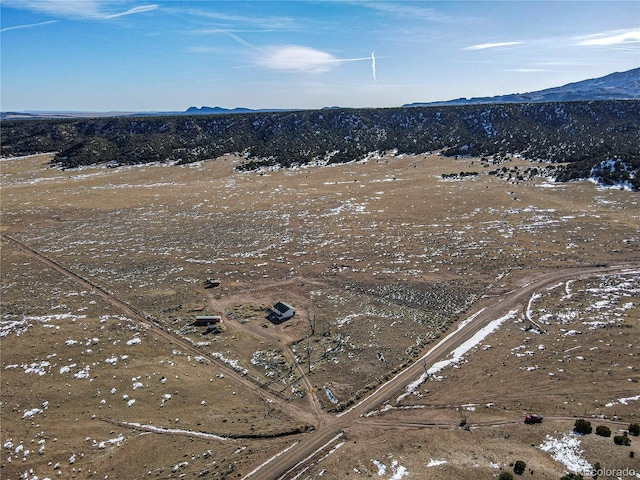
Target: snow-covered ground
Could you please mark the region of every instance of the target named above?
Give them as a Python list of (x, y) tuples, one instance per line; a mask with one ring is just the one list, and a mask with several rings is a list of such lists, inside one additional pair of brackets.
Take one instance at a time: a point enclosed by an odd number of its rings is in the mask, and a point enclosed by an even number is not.
[[(379, 460), (373, 459), (371, 461), (377, 468), (377, 477), (385, 477), (384, 480), (399, 480), (410, 474), (407, 468), (399, 464), (399, 461), (393, 458), (392, 457), (390, 463), (387, 467), (387, 464)], [(390, 469), (391, 475), (390, 477), (386, 477), (387, 473)]]
[[(413, 382), (406, 387), (405, 392), (396, 399), (397, 404), (414, 392), (417, 388), (434, 375), (450, 365), (460, 362), (466, 353), (467, 353), (473, 348), (477, 346), (488, 336), (499, 328), (504, 322), (517, 316), (518, 310), (513, 310), (506, 315), (492, 321), (487, 325), (478, 331), (474, 336), (452, 351), (446, 359), (435, 363), (423, 373), (419, 379)], [(427, 355), (450, 337), (455, 334), (475, 317), (471, 317), (460, 324), (456, 330), (442, 340), (425, 355)]]
[(589, 472), (594, 468), (587, 460), (582, 457), (583, 451), (581, 448), (580, 437), (572, 433), (570, 434), (564, 433), (561, 438), (555, 438), (551, 435), (547, 435), (544, 442), (539, 447), (541, 450), (550, 454), (552, 458), (562, 464), (569, 470), (573, 472)]

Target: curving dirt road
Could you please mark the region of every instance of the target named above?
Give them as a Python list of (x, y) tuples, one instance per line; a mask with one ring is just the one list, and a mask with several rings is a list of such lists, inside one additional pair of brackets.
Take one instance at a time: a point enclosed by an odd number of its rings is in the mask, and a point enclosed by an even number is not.
[[(28, 246), (22, 242), (6, 234), (1, 234), (2, 239), (9, 242), (27, 254), (59, 272), (70, 279), (90, 290), (131, 319), (136, 320), (148, 326), (153, 334), (163, 338), (190, 354), (203, 358), (205, 363), (223, 370), (225, 375), (244, 385), (260, 393), (271, 402), (276, 402), (283, 410), (293, 417), (303, 419), (310, 424), (314, 423), (315, 416), (307, 410), (282, 400), (276, 393), (266, 390), (263, 385), (249, 377), (241, 375), (228, 365), (209, 356), (197, 347), (186, 341), (179, 336), (165, 330), (134, 308), (105, 290), (73, 272), (69, 269)], [(256, 390), (256, 386), (261, 387)]]
[[(494, 320), (502, 317), (511, 311), (525, 308), (528, 301), (537, 290), (559, 282), (589, 276), (620, 272), (640, 268), (640, 264), (623, 264), (612, 266), (581, 267), (561, 269), (535, 276), (526, 284), (515, 290), (491, 298), (485, 297), (468, 312), (469, 320), (452, 333), (443, 338), (425, 354), (362, 400), (345, 411), (335, 416), (322, 412), (314, 395), (310, 392), (311, 412), (274, 398), (285, 411), (316, 426), (315, 431), (302, 437), (294, 444), (270, 459), (257, 464), (243, 478), (291, 479), (307, 468), (310, 463), (340, 439), (344, 429), (361, 424), (383, 427), (389, 425), (388, 421), (374, 417), (370, 419), (361, 417), (396, 395), (412, 381), (423, 373), (426, 367), (444, 359), (455, 349), (470, 339), (481, 329)], [(208, 357), (199, 349), (177, 336), (166, 331), (129, 305), (102, 289), (12, 237), (2, 233), (3, 239), (13, 244), (21, 250), (78, 283), (91, 290), (131, 318), (147, 324), (153, 332), (194, 355), (203, 357), (207, 363), (223, 369), (231, 378), (254, 389), (257, 382), (238, 373), (225, 364)], [(450, 424), (439, 424), (393, 421), (393, 425), (399, 428), (451, 428)], [(477, 426), (491, 426), (518, 423), (512, 419), (492, 422), (485, 422)], [(570, 420), (570, 417), (547, 417), (551, 420)], [(300, 366), (298, 366), (308, 388), (309, 384)], [(268, 391), (261, 389), (262, 394), (266, 396)]]
[(337, 435), (345, 429), (365, 420), (359, 417), (400, 392), (408, 384), (421, 375), (426, 366), (446, 358), (450, 352), (461, 345), (490, 322), (505, 315), (510, 311), (523, 308), (534, 293), (538, 290), (558, 282), (605, 273), (613, 273), (638, 268), (636, 264), (623, 265), (598, 267), (584, 267), (564, 269), (542, 274), (533, 279), (519, 289), (479, 302), (469, 314), (475, 314), (469, 322), (439, 342), (424, 355), (384, 384), (367, 397), (349, 409), (328, 420), (314, 432), (270, 462), (258, 466), (244, 477), (269, 478), (284, 480), (293, 478), (332, 444)]

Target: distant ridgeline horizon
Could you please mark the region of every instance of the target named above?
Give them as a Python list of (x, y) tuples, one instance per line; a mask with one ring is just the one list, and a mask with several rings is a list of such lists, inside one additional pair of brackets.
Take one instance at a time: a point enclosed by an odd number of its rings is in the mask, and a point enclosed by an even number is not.
[[(535, 103), (608, 100), (631, 100), (640, 99), (640, 67), (622, 72), (616, 72), (602, 77), (585, 80), (543, 90), (525, 93), (519, 93), (486, 97), (462, 98), (444, 101), (418, 102), (402, 105), (402, 107), (458, 105), (471, 105), (509, 103)], [(199, 108), (194, 106), (180, 113), (190, 115), (261, 112), (293, 111), (297, 109), (263, 109), (253, 110), (249, 108), (239, 107), (228, 109), (216, 106), (216, 107), (203, 106)], [(323, 110), (344, 108), (336, 106), (322, 108)]]
[(52, 162), (62, 168), (105, 163), (115, 166), (159, 162), (182, 164), (216, 158), (225, 154), (239, 154), (247, 158), (238, 170), (255, 170), (267, 167), (290, 167), (312, 164), (342, 163), (362, 160), (376, 153), (419, 154), (438, 151), (447, 156), (500, 157), (518, 154), (525, 159), (564, 164), (556, 169), (556, 181), (592, 178), (606, 185), (621, 185), (636, 191), (640, 190), (640, 100), (532, 103), (503, 103), (488, 105), (424, 106), (378, 109), (331, 109), (276, 112), (256, 112), (228, 115), (88, 118), (84, 119), (18, 120), (3, 121), (1, 154), (6, 157), (56, 151)]
[[(602, 77), (584, 80), (560, 86), (532, 92), (501, 95), (489, 97), (460, 98), (452, 100), (425, 102), (417, 102), (402, 105), (401, 107), (430, 106), (495, 104), (504, 103), (536, 103), (582, 101), (613, 100), (640, 100), (640, 67), (626, 71), (612, 73)], [(165, 116), (190, 115), (234, 114), (315, 110), (306, 108), (273, 108), (253, 109), (244, 107), (226, 108), (218, 106), (213, 107), (207, 106), (191, 106), (183, 111), (153, 111), (137, 112), (115, 111), (106, 112), (74, 111), (57, 111), (35, 110), (0, 112), (0, 117), (4, 120), (20, 119), (25, 120), (33, 120), (49, 118), (89, 118), (127, 116)], [(326, 106), (320, 110), (332, 110), (352, 107)]]
[[(519, 93), (486, 97), (461, 98), (444, 101), (416, 102), (402, 105), (402, 107), (458, 105), (472, 105), (506, 103), (535, 103), (581, 101), (612, 100), (631, 100), (640, 99), (640, 67), (628, 71), (612, 73), (603, 77), (585, 80), (543, 90), (525, 93)], [(297, 109), (265, 109), (253, 110), (248, 108), (238, 107), (232, 109), (204, 106), (200, 108), (193, 106), (181, 113), (190, 115), (209, 114), (291, 111)], [(323, 108), (323, 110), (343, 108), (345, 107), (332, 106)]]

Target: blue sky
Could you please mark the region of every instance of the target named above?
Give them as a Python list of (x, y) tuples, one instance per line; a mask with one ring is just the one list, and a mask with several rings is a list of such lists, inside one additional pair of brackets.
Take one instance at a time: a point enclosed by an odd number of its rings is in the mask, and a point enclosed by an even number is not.
[(533, 91), (640, 67), (640, 1), (618, 1), (381, 1), (311, 1), (1, 0), (1, 111), (45, 110), (90, 111), (180, 111), (194, 105), (259, 108), (392, 107), (408, 103)]

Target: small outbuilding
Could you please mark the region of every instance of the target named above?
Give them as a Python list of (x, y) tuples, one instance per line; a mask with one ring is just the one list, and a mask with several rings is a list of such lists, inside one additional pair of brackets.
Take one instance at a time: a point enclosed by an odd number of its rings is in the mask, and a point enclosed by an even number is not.
[(220, 286), (221, 282), (221, 280), (217, 279), (208, 278), (203, 282), (205, 290), (206, 289), (215, 288)]
[(204, 326), (215, 325), (221, 323), (221, 316), (204, 315), (202, 316), (196, 316), (196, 319), (194, 323), (192, 323), (192, 326)]
[(270, 316), (273, 316), (275, 320), (281, 322), (288, 319), (293, 317), (296, 312), (295, 308), (289, 304), (284, 302), (279, 302), (274, 305), (274, 307), (270, 309)]

